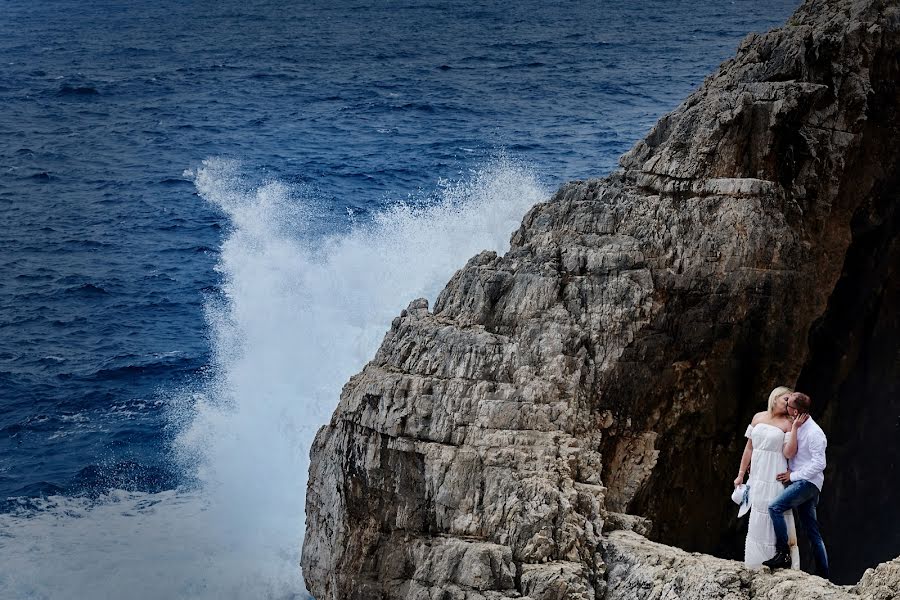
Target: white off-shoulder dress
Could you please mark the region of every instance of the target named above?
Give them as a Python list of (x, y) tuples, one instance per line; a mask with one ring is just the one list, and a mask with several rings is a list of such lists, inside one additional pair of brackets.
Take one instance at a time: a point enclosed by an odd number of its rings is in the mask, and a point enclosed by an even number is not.
[[(790, 434), (773, 425), (762, 423), (748, 426), (745, 436), (751, 439), (753, 448), (749, 480), (751, 509), (749, 513), (749, 523), (745, 546), (745, 566), (753, 568), (760, 567), (763, 562), (773, 557), (776, 551), (774, 530), (768, 511), (768, 504), (784, 491), (784, 485), (776, 479), (776, 475), (787, 470), (787, 461), (783, 454), (783, 448), (789, 438)], [(791, 553), (791, 568), (800, 569), (799, 551), (795, 525), (792, 511), (786, 511), (785, 516)]]

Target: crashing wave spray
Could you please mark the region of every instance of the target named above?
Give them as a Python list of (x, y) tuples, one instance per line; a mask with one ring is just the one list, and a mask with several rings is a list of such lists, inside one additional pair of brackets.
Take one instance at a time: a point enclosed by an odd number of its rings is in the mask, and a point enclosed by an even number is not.
[(208, 396), (197, 405), (195, 417), (178, 442), (197, 461), (197, 471), (224, 539), (266, 576), (266, 580), (286, 590), (294, 588), (302, 534), (309, 447), (316, 430), (329, 418), (344, 383), (374, 354), (391, 320), (408, 301), (424, 295), (433, 301), (443, 285), (468, 257), (486, 248), (503, 251), (526, 209), (547, 196), (529, 171), (500, 159), (462, 184), (443, 185), (437, 202), (420, 209), (401, 203), (377, 215), (371, 223), (352, 226), (350, 233), (317, 239), (304, 235), (304, 221), (316, 211), (287, 187), (276, 182), (249, 191), (242, 184), (236, 163), (211, 159), (195, 176), (198, 192), (219, 207), (231, 218), (232, 231), (223, 245), (219, 267), (225, 279), (223, 303), (208, 310), (214, 343), (215, 380)]
[(184, 598), (225, 599), (306, 597), (299, 568), (309, 447), (316, 429), (329, 418), (345, 381), (373, 356), (392, 319), (413, 298), (425, 296), (432, 300), (464, 260), (484, 249), (505, 250), (526, 209), (548, 195), (528, 170), (500, 158), (458, 185), (443, 184), (433, 201), (422, 208), (400, 203), (342, 234), (317, 235), (318, 206), (298, 190), (275, 182), (257, 187), (244, 183), (237, 163), (209, 159), (194, 177), (199, 194), (222, 209), (232, 222), (217, 266), (223, 277), (223, 299), (206, 307), (215, 357), (207, 378), (198, 384), (203, 391), (172, 400), (172, 420), (178, 434), (174, 449), (197, 486), (153, 494), (114, 491), (98, 499), (56, 497), (25, 503), (20, 511), (0, 515), (0, 597), (53, 599)]

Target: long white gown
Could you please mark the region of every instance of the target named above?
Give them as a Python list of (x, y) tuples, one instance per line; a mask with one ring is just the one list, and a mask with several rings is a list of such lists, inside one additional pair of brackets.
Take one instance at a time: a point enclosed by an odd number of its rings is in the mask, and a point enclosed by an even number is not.
[[(762, 423), (755, 426), (749, 425), (745, 436), (751, 439), (753, 448), (749, 480), (751, 509), (749, 513), (749, 523), (745, 546), (745, 566), (753, 568), (760, 567), (763, 562), (773, 557), (775, 553), (775, 537), (771, 519), (768, 513), (768, 504), (784, 491), (784, 485), (776, 479), (776, 475), (787, 470), (787, 462), (783, 454), (783, 448), (791, 434), (786, 433), (776, 426)], [(785, 513), (793, 569), (800, 569), (799, 551), (795, 525), (792, 510)]]

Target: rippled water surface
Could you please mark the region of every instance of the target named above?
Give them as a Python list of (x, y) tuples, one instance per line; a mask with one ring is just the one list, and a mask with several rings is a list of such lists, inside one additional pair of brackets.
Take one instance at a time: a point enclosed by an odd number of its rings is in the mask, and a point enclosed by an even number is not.
[(605, 175), (659, 116), (672, 109), (734, 50), (742, 36), (782, 23), (797, 3), (780, 1), (538, 2), (100, 2), (0, 0), (0, 512), (0, 596), (15, 598), (117, 598), (126, 587), (137, 597), (295, 597), (304, 594), (298, 569), (308, 448), (314, 430), (329, 418), (342, 384), (370, 358), (393, 317), (415, 296), (433, 298), (456, 269), (483, 247), (503, 251), (522, 214), (565, 180)]

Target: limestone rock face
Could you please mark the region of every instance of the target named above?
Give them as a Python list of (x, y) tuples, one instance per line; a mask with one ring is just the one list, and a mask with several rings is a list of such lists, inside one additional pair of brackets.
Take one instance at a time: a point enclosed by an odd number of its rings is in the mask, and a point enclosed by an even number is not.
[[(842, 1), (805, 3), (784, 28), (747, 38), (732, 59), (620, 160), (623, 169), (605, 179), (569, 183), (525, 216), (504, 257), (484, 251), (454, 275), (430, 311), (426, 300), (415, 300), (395, 319), (374, 359), (346, 384), (331, 422), (320, 430), (312, 447), (302, 568), (309, 590), (318, 600), (365, 598), (452, 599), (787, 598), (840, 598), (897, 589), (897, 561), (866, 574), (856, 591), (800, 574), (754, 574), (733, 562), (695, 555), (648, 541), (638, 533), (688, 547), (712, 550), (736, 524), (728, 496), (747, 420), (775, 384), (795, 381), (808, 360), (810, 331), (828, 317), (833, 293), (846, 276), (846, 260), (863, 239), (884, 238), (866, 266), (878, 284), (872, 293), (889, 299), (896, 289), (898, 160), (897, 82), (900, 78), (900, 10), (896, 2)], [(879, 321), (896, 324), (896, 307)], [(799, 595), (801, 589), (822, 590), (819, 596)]]
[(814, 577), (798, 571), (782, 570), (774, 573), (767, 569), (758, 572), (745, 569), (741, 563), (685, 551), (655, 543), (633, 533), (616, 531), (606, 536), (604, 557), (609, 565), (607, 575), (609, 597), (618, 600), (636, 600), (672, 598), (702, 600), (886, 600), (900, 598), (900, 558), (867, 571), (857, 586), (838, 586), (818, 577)]

